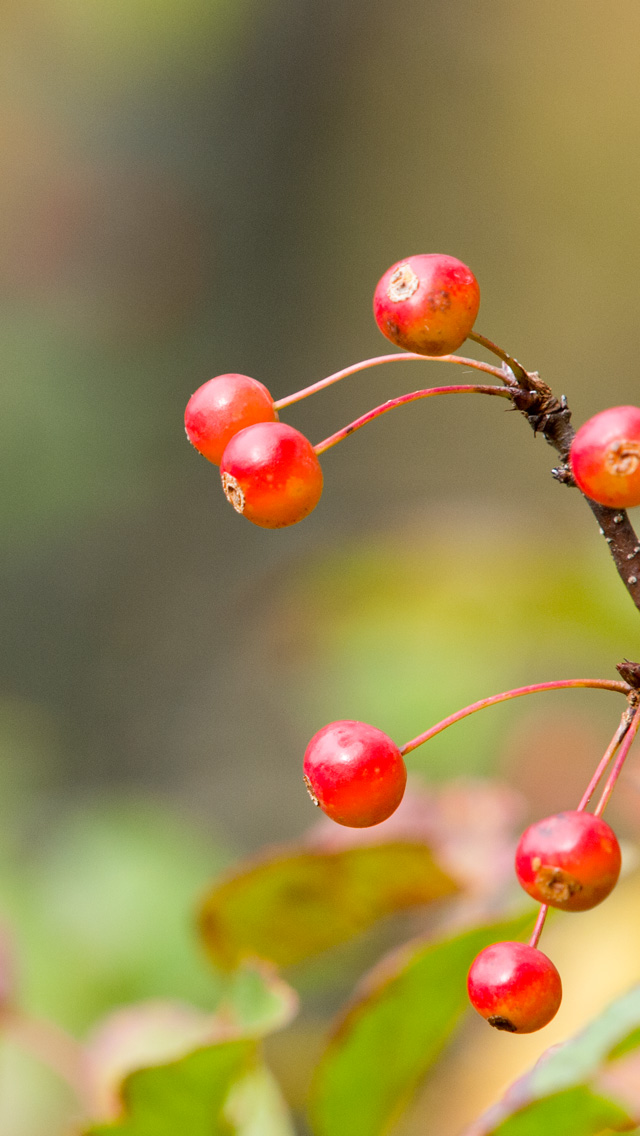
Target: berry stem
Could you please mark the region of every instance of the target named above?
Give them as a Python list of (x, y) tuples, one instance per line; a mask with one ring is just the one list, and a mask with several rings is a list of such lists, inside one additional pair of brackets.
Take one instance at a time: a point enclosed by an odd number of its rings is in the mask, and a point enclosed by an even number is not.
[(621, 772), (634, 739), (640, 725), (640, 704), (637, 704), (632, 712), (624, 739), (621, 744), (615, 761), (605, 785), (599, 801), (594, 811), (594, 815), (601, 816), (610, 798), (618, 778)]
[(629, 696), (630, 688), (627, 683), (615, 680), (593, 679), (573, 679), (569, 680), (559, 680), (520, 687), (480, 700), (461, 709), (436, 724), (407, 743), (399, 750), (403, 756), (415, 749), (454, 723), (470, 715), (487, 707), (529, 694), (569, 688), (592, 688), (613, 691)]
[(533, 948), (537, 947), (546, 919), (549, 908), (548, 905), (541, 905), (533, 932), (529, 941), (529, 946)]
[[(520, 363), (492, 341), (486, 337), (475, 331), (471, 331), (467, 337), (485, 348), (502, 360), (514, 374), (516, 380), (529, 380), (529, 374)], [(516, 385), (514, 380), (511, 385)]]
[[(633, 710), (630, 706), (625, 709), (618, 727), (601, 760), (598, 765), (580, 802), (577, 811), (581, 812), (585, 810), (604, 771), (624, 740), (624, 745), (607, 781), (594, 815), (600, 816), (608, 801), (623, 765), (640, 722), (640, 705), (635, 701)], [(537, 947), (548, 913), (548, 905), (541, 905), (529, 946)]]
[(514, 391), (510, 388), (465, 384), (457, 386), (448, 386), (428, 388), (412, 392), (386, 402), (374, 408), (345, 427), (330, 436), (314, 447), (316, 454), (321, 454), (376, 418), (397, 407), (416, 400), (448, 394), (470, 393), (485, 394), (511, 399)]
[(588, 804), (605, 770), (616, 753), (629, 728), (630, 722), (628, 707), (624, 712), (620, 723), (614, 735), (598, 765), (588, 785), (576, 811), (584, 811)]
[(274, 403), (274, 409), (280, 410), (336, 382), (344, 378), (369, 368), (389, 362), (425, 361), (446, 362), (469, 367), (485, 373), (490, 374), (504, 382), (508, 382), (508, 378), (503, 370), (481, 361), (456, 355), (430, 356), (415, 353), (406, 352), (399, 354), (390, 354), (374, 357), (349, 366), (313, 384), (279, 400)]

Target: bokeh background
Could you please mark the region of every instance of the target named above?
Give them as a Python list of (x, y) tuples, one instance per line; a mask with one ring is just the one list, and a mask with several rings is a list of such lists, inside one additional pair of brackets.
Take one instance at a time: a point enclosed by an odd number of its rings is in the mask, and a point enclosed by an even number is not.
[[(216, 983), (197, 954), (190, 923), (198, 893), (222, 865), (266, 842), (292, 840), (314, 820), (300, 782), (300, 758), (311, 733), (333, 718), (364, 718), (404, 741), (459, 705), (505, 687), (585, 672), (610, 676), (618, 659), (640, 654), (637, 616), (620, 586), (587, 508), (548, 476), (554, 454), (495, 400), (419, 403), (380, 420), (326, 455), (324, 497), (313, 515), (290, 531), (263, 532), (234, 515), (221, 494), (216, 470), (189, 448), (182, 431), (183, 408), (192, 391), (215, 373), (253, 374), (279, 398), (344, 365), (387, 349), (371, 317), (372, 288), (389, 263), (417, 251), (447, 251), (471, 265), (481, 284), (479, 327), (568, 396), (577, 422), (607, 405), (638, 401), (640, 201), (640, 11), (634, 0), (618, 0), (615, 17), (597, 0), (462, 3), (420, 0), (4, 0), (0, 9), (0, 484), (0, 910), (15, 947), (28, 1004), (81, 1034), (106, 1009), (131, 999), (166, 994), (212, 1002)], [(618, 717), (607, 695), (579, 693), (503, 708), (459, 727), (412, 761), (416, 777), (500, 777), (523, 794), (523, 817), (573, 804)], [(285, 418), (317, 441), (378, 402), (449, 376), (444, 364), (421, 364), (365, 372), (289, 410)], [(0, 1075), (0, 1130), (7, 1136), (46, 1136), (65, 1131), (66, 1096), (34, 1062), (5, 1046)], [(297, 1108), (331, 1001), (315, 995), (313, 1021), (274, 1047), (273, 1059)], [(612, 813), (631, 846), (640, 829), (640, 776), (635, 765)], [(446, 1077), (423, 1105), (439, 1109), (439, 1136), (458, 1125)], [(501, 1078), (467, 1086), (470, 1115), (513, 1073), (502, 1058)], [(596, 985), (595, 1001), (576, 999), (563, 1033), (613, 993)], [(637, 886), (627, 892), (620, 928), (639, 924)], [(631, 957), (615, 978), (624, 988), (640, 967)], [(426, 1130), (419, 1106), (402, 1134)]]

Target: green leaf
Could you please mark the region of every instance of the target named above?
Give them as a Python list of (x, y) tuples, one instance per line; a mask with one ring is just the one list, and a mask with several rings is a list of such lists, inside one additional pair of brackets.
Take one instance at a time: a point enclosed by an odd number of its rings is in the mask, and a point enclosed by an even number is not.
[(391, 1124), (426, 1071), (433, 1064), (467, 1006), (466, 976), (470, 965), (477, 953), (495, 940), (517, 938), (532, 925), (530, 915), (508, 922), (481, 927), (452, 939), (438, 942), (413, 942), (391, 955), (370, 973), (336, 1031), (319, 1066), (313, 1089), (311, 1107), (314, 1132), (319, 1136), (378, 1136)]
[[(593, 1093), (587, 1087), (581, 1086), (548, 1097), (538, 1102), (534, 1108), (528, 1108), (515, 1114), (497, 1127), (489, 1130), (504, 1136), (580, 1136), (596, 1136), (607, 1129), (615, 1131), (628, 1131), (631, 1122), (628, 1114), (613, 1102)], [(471, 1129), (467, 1136), (475, 1136), (475, 1129)]]
[(553, 1131), (554, 1136), (589, 1136), (604, 1130), (627, 1131), (638, 1123), (638, 1116), (632, 1117), (620, 1103), (601, 1095), (598, 1076), (612, 1068), (615, 1061), (640, 1045), (640, 984), (609, 1006), (604, 1013), (573, 1039), (546, 1052), (531, 1070), (512, 1085), (503, 1098), (472, 1126), (466, 1136), (526, 1136)]
[(206, 948), (216, 965), (232, 966), (245, 956), (258, 956), (282, 965), (292, 964), (347, 940), (391, 912), (437, 900), (456, 891), (458, 887), (437, 865), (425, 844), (398, 842), (327, 852), (298, 848), (249, 862), (217, 884), (205, 899), (199, 924)]
[(178, 1132), (190, 1136), (231, 1136), (235, 1129), (223, 1114), (225, 1102), (232, 1086), (249, 1068), (255, 1053), (255, 1041), (245, 1040), (226, 1043), (197, 1050), (170, 1064), (139, 1070), (133, 1073), (125, 1080), (122, 1092), (124, 1118), (110, 1124), (94, 1126), (85, 1131), (84, 1136), (177, 1136)]
[(101, 1023), (87, 1045), (94, 1115), (104, 1122), (90, 1130), (90, 1136), (110, 1132), (131, 1136), (165, 1136), (182, 1131), (192, 1136), (231, 1131), (239, 1136), (291, 1136), (287, 1110), (268, 1071), (256, 1063), (257, 1039), (289, 1022), (297, 1010), (297, 995), (264, 963), (259, 967), (247, 967), (229, 977), (222, 1001), (214, 1015), (176, 1001), (153, 1001), (116, 1010)]
[(241, 1081), (235, 1085), (225, 1107), (225, 1115), (235, 1126), (238, 1136), (296, 1136), (289, 1113), (277, 1083), (272, 1075), (265, 1066), (258, 1066)]

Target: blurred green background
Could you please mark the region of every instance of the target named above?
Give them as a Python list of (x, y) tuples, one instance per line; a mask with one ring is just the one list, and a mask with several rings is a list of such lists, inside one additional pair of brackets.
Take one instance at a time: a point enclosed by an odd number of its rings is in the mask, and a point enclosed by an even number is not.
[[(79, 1031), (115, 1003), (159, 993), (215, 1001), (215, 985), (190, 944), (190, 913), (205, 882), (235, 854), (299, 835), (313, 819), (299, 778), (302, 751), (313, 732), (331, 718), (363, 717), (404, 741), (459, 705), (508, 686), (590, 672), (609, 677), (620, 657), (640, 655), (638, 624), (587, 509), (548, 475), (555, 455), (493, 400), (420, 403), (379, 420), (326, 456), (324, 499), (304, 524), (280, 533), (254, 529), (228, 509), (215, 471), (188, 446), (181, 427), (184, 404), (199, 384), (224, 370), (251, 373), (280, 397), (358, 359), (386, 351), (370, 313), (374, 283), (391, 262), (416, 252), (447, 251), (472, 266), (483, 292), (478, 326), (568, 397), (577, 423), (608, 404), (637, 402), (640, 121), (640, 11), (634, 0), (620, 0), (613, 15), (597, 0), (461, 3), (413, 0), (4, 0), (0, 10), (0, 350), (1, 354), (0, 499), (0, 915), (16, 938), (27, 997), (34, 1008)], [(463, 725), (411, 760), (416, 775), (500, 775), (525, 792), (532, 812), (571, 805), (617, 718), (606, 696), (580, 693), (499, 709)], [(448, 380), (444, 364), (364, 372), (286, 412), (285, 418), (318, 441), (373, 405), (415, 387)], [(6, 1060), (0, 1130), (8, 1136), (52, 1136), (52, 1106), (18, 1100), (15, 1054)], [(616, 819), (631, 839), (640, 822), (640, 778), (630, 773)]]

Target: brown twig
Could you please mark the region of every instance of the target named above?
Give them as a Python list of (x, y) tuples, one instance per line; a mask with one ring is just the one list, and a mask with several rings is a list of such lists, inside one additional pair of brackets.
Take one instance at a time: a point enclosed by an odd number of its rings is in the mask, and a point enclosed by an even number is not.
[[(575, 432), (571, 424), (571, 412), (563, 395), (559, 401), (537, 373), (526, 372), (526, 378), (519, 374), (518, 381), (519, 391), (513, 390), (513, 403), (525, 417), (536, 434), (540, 432), (559, 455), (561, 464), (552, 471), (557, 481), (575, 488), (575, 484), (568, 461), (571, 444)], [(619, 575), (636, 608), (640, 612), (640, 541), (625, 511), (612, 509), (597, 503), (583, 494), (584, 498), (599, 524), (600, 532), (607, 544)]]

